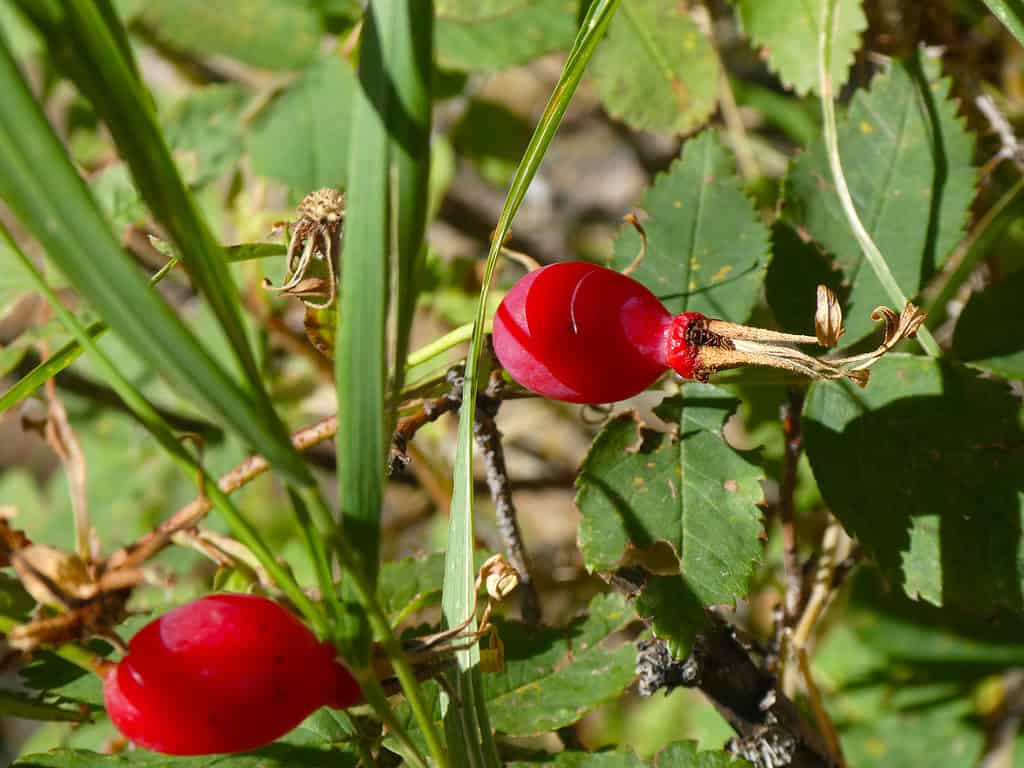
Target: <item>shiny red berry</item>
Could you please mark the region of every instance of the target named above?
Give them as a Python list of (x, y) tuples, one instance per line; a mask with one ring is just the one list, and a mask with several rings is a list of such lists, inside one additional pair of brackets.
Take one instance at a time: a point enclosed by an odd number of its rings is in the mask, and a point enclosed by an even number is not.
[(238, 752), (258, 748), (284, 735), (320, 706), (348, 707), (363, 699), (357, 681), (335, 658), (335, 649), (319, 640), (300, 620), (272, 600), (252, 595), (220, 594), (207, 596), (177, 608), (146, 625), (129, 643), (129, 653), (105, 675), (104, 700), (108, 715), (123, 735), (138, 745), (164, 754), (191, 755)]
[(516, 381), (531, 390), (548, 398), (581, 403), (608, 403), (632, 397), (650, 386), (668, 367), (667, 348), (672, 316), (643, 284), (612, 270), (581, 261), (552, 264), (527, 274), (508, 293), (497, 310), (493, 328), (494, 350), (500, 362)]

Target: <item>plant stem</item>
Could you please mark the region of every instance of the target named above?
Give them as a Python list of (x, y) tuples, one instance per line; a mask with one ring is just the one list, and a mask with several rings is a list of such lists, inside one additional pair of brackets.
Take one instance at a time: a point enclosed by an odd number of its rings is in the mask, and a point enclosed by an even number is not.
[[(902, 310), (908, 299), (898, 284), (887, 263), (861, 221), (851, 196), (843, 170), (839, 151), (831, 68), (831, 54), (834, 26), (838, 20), (835, 11), (838, 0), (825, 0), (819, 37), (819, 54), (818, 58), (824, 138), (836, 191), (846, 218), (860, 246), (865, 258), (892, 302), (896, 304), (897, 311)], [(921, 346), (929, 356), (936, 357), (942, 355), (938, 345), (927, 328), (921, 327), (916, 334)]]

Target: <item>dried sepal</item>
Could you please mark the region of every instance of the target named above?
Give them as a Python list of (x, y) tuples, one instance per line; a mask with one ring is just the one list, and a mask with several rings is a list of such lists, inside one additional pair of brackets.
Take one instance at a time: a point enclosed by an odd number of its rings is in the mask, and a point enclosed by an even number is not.
[(870, 352), (837, 360), (836, 363), (854, 370), (865, 370), (903, 341), (914, 337), (921, 326), (927, 318), (927, 313), (911, 302), (907, 301), (902, 312), (898, 314), (890, 308), (882, 306), (876, 308), (871, 315), (872, 320), (883, 323), (883, 342), (875, 349)]
[(85, 564), (78, 555), (45, 545), (35, 544), (21, 549), (12, 555), (12, 564), (23, 587), (39, 604), (61, 610), (70, 609), (77, 601), (89, 598), (85, 593), (91, 588), (92, 580)]
[(815, 318), (815, 326), (816, 336), (820, 345), (831, 348), (837, 346), (840, 339), (844, 334), (842, 309), (838, 298), (832, 290), (825, 285), (818, 285), (817, 290), (817, 304)]
[(496, 554), (486, 560), (480, 567), (475, 585), (477, 591), (483, 585), (490, 599), (501, 602), (520, 585), (520, 574), (506, 559), (503, 554)]

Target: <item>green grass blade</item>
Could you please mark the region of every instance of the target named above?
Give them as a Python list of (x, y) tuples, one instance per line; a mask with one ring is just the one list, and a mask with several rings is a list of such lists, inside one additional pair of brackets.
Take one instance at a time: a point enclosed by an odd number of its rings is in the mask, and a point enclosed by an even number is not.
[[(480, 356), (483, 340), (487, 294), (504, 238), (593, 54), (618, 6), (618, 0), (594, 0), (590, 6), (558, 82), (515, 173), (493, 237), (476, 311), (473, 334), (466, 362), (464, 398), (460, 416), (442, 606), (445, 623), (454, 627), (470, 616), (474, 606), (473, 527), (473, 481), (472, 460), (475, 393), (485, 372), (480, 369)], [(466, 755), (490, 766), (498, 763), (482, 702), (478, 666), (479, 652), (476, 646), (457, 655), (458, 669), (453, 676), (452, 683), (461, 700), (460, 706), (453, 707), (446, 701), (445, 723), (453, 753), (457, 754), (452, 737), (461, 733), (463, 738), (476, 736), (483, 742), (468, 746), (476, 752)]]
[(145, 427), (183, 470), (193, 479), (200, 483), (203, 492), (226, 521), (233, 535), (251, 551), (274, 581), (304, 616), (319, 635), (327, 636), (327, 628), (321, 610), (304, 592), (288, 570), (283, 566), (249, 521), (239, 511), (213, 478), (206, 473), (202, 466), (177, 438), (167, 423), (156, 410), (123, 375), (106, 354), (99, 349), (82, 324), (60, 301), (33, 264), (24, 254), (4, 227), (0, 224), (0, 240), (5, 241), (56, 313), (59, 319), (104, 371), (106, 380)]
[[(346, 405), (340, 409), (336, 443), (340, 508), (345, 536), (357, 552), (358, 566), (371, 585), (375, 584), (379, 555), (379, 526), (387, 442), (385, 409), (386, 341), (389, 281), (389, 235), (388, 146), (390, 86), (385, 62), (392, 22), (398, 0), (378, 0), (369, 4), (363, 23), (357, 88), (353, 100), (350, 132), (348, 189), (358, 193), (348, 194), (337, 331), (336, 378), (338, 402)], [(359, 652), (365, 652), (368, 647), (363, 641)]]
[(276, 418), (270, 420), (230, 375), (218, 365), (180, 319), (154, 291), (118, 243), (89, 192), (20, 75), (5, 42), (0, 39), (0, 146), (0, 196), (44, 247), (51, 261), (96, 311), (144, 361), (167, 377), (172, 385), (223, 419), (281, 470), (305, 484), (312, 479)]
[(394, 131), (390, 137), (389, 154), (392, 182), (397, 188), (390, 191), (397, 208), (393, 213), (395, 261), (396, 328), (391, 366), (394, 373), (391, 385), (393, 408), (398, 406), (397, 394), (403, 387), (410, 330), (416, 301), (417, 277), (425, 253), (424, 238), (429, 203), (428, 188), (430, 169), (431, 88), (433, 74), (433, 0), (410, 0), (397, 6), (387, 64), (394, 87), (395, 102), (392, 108)]
[[(41, 386), (48, 380), (65, 369), (82, 353), (82, 349), (76, 340), (72, 339), (30, 371), (0, 396), (0, 413), (8, 410)], [(251, 259), (283, 256), (287, 249), (282, 245), (266, 243), (246, 243), (225, 248), (229, 261), (243, 261)], [(97, 339), (108, 330), (107, 324), (101, 321), (95, 321), (85, 329), (93, 339)], [(155, 285), (178, 263), (175, 257), (150, 278), (150, 283)]]
[(273, 452), (276, 458), (267, 457), (295, 482), (312, 482), (302, 463), (290, 446), (285, 428), (279, 421), (262, 383), (258, 367), (242, 323), (238, 291), (229, 274), (224, 253), (206, 223), (177, 169), (160, 131), (153, 102), (140, 79), (126, 43), (127, 36), (108, 0), (65, 0), (57, 29), (40, 29), (53, 44), (70, 43), (60, 61), (76, 60), (67, 71), (109, 127), (120, 154), (131, 170), (136, 185), (151, 210), (170, 235), (193, 282), (209, 304), (242, 372), (242, 389), (248, 395), (250, 411), (264, 433), (278, 443)]

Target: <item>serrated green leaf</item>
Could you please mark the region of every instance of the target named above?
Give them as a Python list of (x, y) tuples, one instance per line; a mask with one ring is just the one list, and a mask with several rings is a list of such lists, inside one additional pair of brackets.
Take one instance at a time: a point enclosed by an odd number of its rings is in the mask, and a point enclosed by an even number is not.
[(1024, 610), (1024, 545), (1020, 534), (1024, 509), (1021, 480), (1024, 475), (1024, 438), (1018, 423), (1019, 404), (1003, 383), (979, 379), (975, 372), (929, 359), (894, 354), (874, 366), (868, 386), (862, 390), (845, 383), (814, 383), (808, 395), (803, 419), (805, 448), (825, 501), (847, 529), (879, 563), (885, 573), (911, 597), (984, 615), (996, 614), (1000, 609)]
[(601, 99), (610, 114), (635, 129), (674, 134), (690, 132), (707, 120), (716, 107), (721, 66), (712, 44), (689, 15), (685, 5), (654, 0), (623, 0), (621, 7), (597, 53), (592, 70)]
[(297, 69), (307, 64), (317, 55), (322, 31), (321, 21), (311, 4), (279, 0), (220, 0), (214, 3), (203, 0), (150, 0), (136, 21), (164, 44), (195, 54), (222, 54), (254, 66), (275, 70)]
[(678, 428), (673, 436), (642, 429), (631, 413), (614, 418), (599, 434), (577, 478), (577, 503), (582, 513), (579, 538), (587, 568), (606, 572), (617, 568), (627, 551), (656, 554), (655, 543), (668, 542), (678, 560), (678, 570), (701, 603), (708, 605), (729, 602), (746, 593), (749, 578), (760, 556), (759, 536), (763, 530), (757, 505), (764, 498), (760, 485), (763, 474), (757, 465), (728, 445), (722, 434), (722, 423), (735, 410), (738, 400), (711, 385), (687, 384), (681, 397), (668, 398), (655, 410), (660, 418)]
[(337, 56), (327, 56), (314, 63), (266, 109), (247, 136), (247, 143), (255, 173), (279, 180), (289, 185), (293, 198), (297, 200), (312, 191), (324, 187), (345, 188), (347, 179), (349, 136), (353, 94), (356, 87), (355, 76), (350, 66)]
[(576, 722), (591, 708), (618, 695), (635, 677), (635, 650), (629, 643), (610, 651), (601, 646), (603, 640), (633, 619), (635, 614), (625, 599), (617, 595), (597, 596), (591, 603), (588, 615), (574, 622), (566, 630), (540, 630), (517, 623), (505, 622), (498, 624), (499, 633), (505, 644), (505, 673), (484, 676), (484, 691), (492, 724), (498, 731), (512, 735), (527, 735), (556, 729)]
[(805, 239), (783, 220), (775, 221), (772, 231), (772, 259), (769, 265), (765, 282), (766, 299), (780, 328), (789, 333), (811, 335), (815, 334), (816, 289), (819, 284), (827, 285), (840, 297), (844, 296), (841, 273), (831, 268), (831, 259), (816, 244)]
[(576, 4), (570, 0), (494, 0), (481, 4), (455, 1), (439, 5), (435, 25), (435, 45), (438, 65), (448, 70), (472, 72), (498, 70), (527, 63), (539, 55), (570, 47), (576, 28)]
[(150, 768), (353, 768), (358, 765), (358, 757), (351, 752), (281, 743), (276, 743), (257, 751), (236, 755), (210, 755), (195, 757), (173, 757), (140, 750), (126, 752), (116, 755), (106, 755), (84, 750), (56, 750), (47, 754), (26, 756), (16, 761), (11, 768), (117, 768), (131, 768), (135, 766)]
[[(781, 80), (800, 94), (820, 91), (818, 69), (819, 32), (825, 3), (834, 0), (734, 0), (742, 29), (766, 55), (769, 67), (778, 74)], [(856, 52), (860, 45), (860, 34), (868, 27), (860, 0), (840, 0), (835, 12), (836, 28), (832, 41), (831, 76), (836, 91), (846, 82)]]
[(1024, 2), (1020, 0), (983, 0), (995, 17), (1011, 32), (1021, 45), (1024, 45)]
[(1024, 268), (983, 291), (972, 296), (958, 319), (953, 338), (953, 352), (957, 358), (973, 366), (1006, 378), (1019, 379), (1024, 378), (1024, 325), (1017, 319), (1021, 297), (1024, 293)]
[[(494, 621), (505, 647), (505, 667), (503, 671), (485, 674), (483, 678), (483, 693), (493, 728), (510, 735), (527, 735), (555, 729), (576, 722), (590, 709), (619, 695), (635, 677), (635, 649), (628, 643), (609, 650), (605, 645), (608, 638), (637, 617), (625, 597), (618, 595), (599, 595), (591, 601), (589, 612), (562, 628), (535, 627), (497, 617)], [(436, 688), (430, 687), (434, 716), (441, 718)], [(398, 715), (405, 721), (409, 720), (408, 707), (402, 704)]]
[[(950, 82), (940, 77), (937, 62), (895, 62), (887, 72), (877, 75), (868, 91), (859, 91), (839, 127), (839, 146), (849, 188), (862, 221), (888, 263), (900, 288), (912, 298), (960, 239), (974, 192), (976, 172), (972, 164), (974, 141), (956, 114), (956, 104), (949, 99)], [(864, 260), (835, 192), (823, 141), (818, 141), (796, 160), (787, 181), (785, 218), (824, 246), (835, 257), (849, 294), (846, 307), (846, 344), (858, 341), (873, 329), (870, 313), (879, 305), (889, 305), (888, 295)]]
[[(645, 194), (640, 206), (650, 216), (644, 225), (648, 240), (646, 253), (631, 275), (655, 293), (671, 312), (697, 311), (712, 317), (738, 322), (746, 320), (759, 297), (767, 263), (769, 231), (761, 221), (751, 201), (743, 194), (732, 159), (713, 132), (707, 131), (684, 144), (682, 154)], [(625, 226), (615, 241), (613, 265), (622, 270), (634, 261), (641, 248), (641, 236), (630, 226)]]
[(380, 573), (378, 587), (378, 597), (382, 607), (394, 621), (395, 617), (405, 615), (426, 601), (431, 594), (439, 595), (444, 575), (444, 553), (436, 553), (423, 558), (408, 558), (383, 564)]

